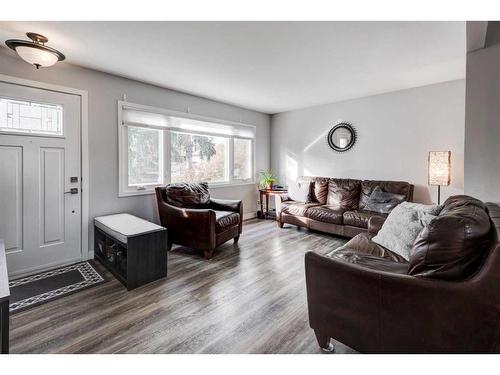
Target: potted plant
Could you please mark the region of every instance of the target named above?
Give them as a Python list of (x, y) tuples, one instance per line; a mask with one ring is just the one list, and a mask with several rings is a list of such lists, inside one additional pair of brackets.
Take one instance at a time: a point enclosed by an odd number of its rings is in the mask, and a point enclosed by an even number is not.
[(259, 172), (260, 178), (260, 186), (266, 189), (272, 189), (274, 185), (277, 181), (277, 177), (274, 175), (269, 171), (261, 171)]

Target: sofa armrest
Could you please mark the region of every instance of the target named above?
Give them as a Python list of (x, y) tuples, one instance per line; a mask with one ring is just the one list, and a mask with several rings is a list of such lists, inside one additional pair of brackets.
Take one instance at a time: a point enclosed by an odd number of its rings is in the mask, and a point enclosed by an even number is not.
[(214, 210), (210, 209), (199, 209), (181, 208), (173, 206), (161, 200), (158, 204), (161, 224), (169, 230), (169, 238), (175, 239), (181, 237), (185, 239), (196, 239), (196, 243), (202, 243), (208, 247), (215, 247), (215, 233), (216, 215)]
[(280, 220), (280, 216), (281, 212), (282, 202), (289, 201), (291, 201), (290, 196), (289, 198), (288, 194), (284, 193), (285, 194), (280, 194), (274, 195), (275, 205), (276, 214), (276, 218), (279, 223)]
[(209, 207), (214, 210), (227, 211), (239, 213), (240, 217), (239, 226), (239, 233), (242, 234), (243, 211), (243, 204), (241, 200), (227, 200), (211, 198), (210, 200)]
[(242, 201), (240, 200), (228, 200), (212, 198), (210, 200), (209, 207), (210, 209), (222, 211), (227, 211), (239, 213), (242, 208)]
[(386, 219), (386, 218), (379, 216), (373, 216), (369, 218), (368, 227), (368, 232), (373, 235), (375, 235), (379, 232), (383, 225)]

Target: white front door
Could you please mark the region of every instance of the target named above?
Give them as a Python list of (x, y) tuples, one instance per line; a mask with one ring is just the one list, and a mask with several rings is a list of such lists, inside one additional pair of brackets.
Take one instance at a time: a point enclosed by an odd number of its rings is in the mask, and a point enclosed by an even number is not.
[(13, 84), (0, 82), (0, 236), (5, 242), (6, 247), (8, 271), (10, 276), (23, 275), (82, 260), (81, 237), (81, 136), (80, 96)]

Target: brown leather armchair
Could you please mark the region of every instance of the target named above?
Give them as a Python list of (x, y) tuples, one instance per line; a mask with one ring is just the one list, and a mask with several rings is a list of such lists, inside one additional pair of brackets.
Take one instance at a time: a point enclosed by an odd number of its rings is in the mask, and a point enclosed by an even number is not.
[(179, 183), (156, 188), (156, 193), (160, 220), (162, 225), (168, 229), (168, 250), (175, 244), (189, 247), (203, 251), (206, 259), (210, 259), (213, 255), (215, 248), (233, 238), (236, 245), (242, 232), (243, 204), (238, 200), (225, 200), (210, 198), (208, 183)]
[[(311, 252), (307, 253), (305, 259), (307, 292), (310, 326), (314, 329), (319, 345), (326, 349), (331, 347), (330, 338), (337, 340), (360, 352), (379, 353), (477, 353), (500, 352), (500, 241), (500, 206), (492, 204), (486, 204), (467, 196), (456, 196), (448, 199), (437, 219), (421, 232), (414, 245), (409, 262), (370, 240), (371, 234), (364, 233), (353, 238), (345, 245), (326, 256)], [(374, 220), (369, 223), (375, 228), (381, 223)]]

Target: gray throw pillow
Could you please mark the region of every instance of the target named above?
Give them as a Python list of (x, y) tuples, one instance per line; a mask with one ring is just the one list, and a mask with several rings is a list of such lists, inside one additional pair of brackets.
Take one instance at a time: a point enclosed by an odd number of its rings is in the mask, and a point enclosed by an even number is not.
[(373, 190), (365, 207), (366, 210), (373, 211), (386, 214), (391, 212), (398, 204), (404, 201), (405, 197), (404, 195), (395, 194), (383, 191), (378, 185)]
[(310, 192), (310, 188), (311, 182), (309, 181), (296, 181), (298, 182), (293, 182), (289, 184), (288, 189), (288, 196), (291, 200), (299, 202), (307, 202), (309, 197)]
[(435, 205), (433, 204), (429, 205), (418, 203), (409, 202), (405, 202), (404, 205), (405, 207), (414, 209), (415, 210), (420, 212), (427, 213), (433, 215), (439, 215), (443, 207), (443, 205)]
[(409, 262), (410, 252), (417, 237), (424, 227), (425, 227), (437, 216), (429, 213), (429, 211), (436, 212), (436, 205), (428, 206), (414, 203), (402, 202), (391, 211), (377, 235), (372, 238), (374, 242), (384, 247), (401, 256)]

